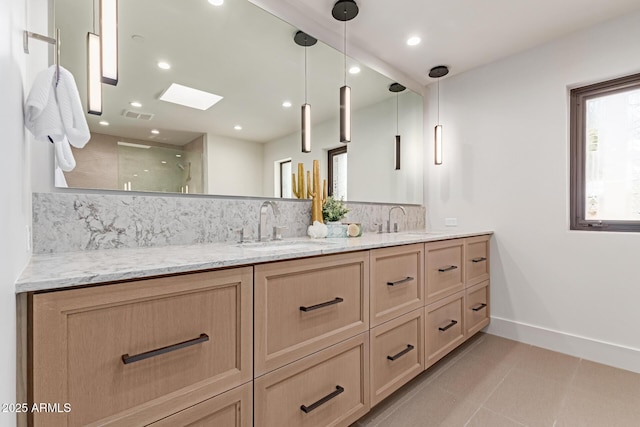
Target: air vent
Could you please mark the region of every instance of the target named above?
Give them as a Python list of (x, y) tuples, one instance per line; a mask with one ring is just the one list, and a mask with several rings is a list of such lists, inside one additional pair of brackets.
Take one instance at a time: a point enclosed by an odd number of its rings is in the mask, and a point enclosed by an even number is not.
[(122, 115), (125, 117), (135, 119), (148, 121), (152, 119), (155, 115), (148, 113), (141, 113), (129, 110), (123, 110), (123, 111)]

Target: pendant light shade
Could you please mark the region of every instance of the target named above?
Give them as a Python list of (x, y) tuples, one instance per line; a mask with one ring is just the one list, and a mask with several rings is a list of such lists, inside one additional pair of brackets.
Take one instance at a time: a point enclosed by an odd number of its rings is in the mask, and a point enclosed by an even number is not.
[(399, 93), (405, 90), (407, 88), (402, 85), (398, 83), (392, 83), (389, 87), (389, 91), (396, 94), (396, 131), (394, 151), (394, 170), (401, 170), (401, 137), (399, 131)]
[(347, 52), (346, 48), (347, 38), (347, 27), (346, 23), (357, 16), (359, 9), (354, 0), (338, 0), (332, 9), (332, 15), (336, 20), (344, 22), (344, 85), (340, 89), (340, 142), (347, 143), (351, 141), (351, 89), (347, 84)]
[(100, 31), (102, 58), (102, 82), (113, 85), (117, 85), (118, 81), (118, 5), (117, 0), (100, 0)]
[(301, 31), (297, 31), (294, 36), (294, 40), (296, 44), (305, 48), (304, 65), (305, 74), (304, 81), (305, 102), (301, 108), (301, 150), (303, 153), (307, 153), (311, 152), (311, 106), (307, 101), (307, 47), (315, 45), (317, 43), (317, 39)]
[(89, 32), (87, 35), (87, 61), (88, 85), (87, 92), (88, 112), (89, 114), (100, 115), (102, 114), (101, 72), (100, 37), (97, 35)]
[(434, 165), (441, 165), (443, 161), (442, 134), (442, 126), (439, 119), (439, 97), (440, 99), (439, 80), (440, 78), (448, 74), (449, 70), (447, 66), (440, 65), (432, 68), (429, 73), (430, 77), (438, 79), (437, 84), (437, 121), (436, 125), (434, 129)]

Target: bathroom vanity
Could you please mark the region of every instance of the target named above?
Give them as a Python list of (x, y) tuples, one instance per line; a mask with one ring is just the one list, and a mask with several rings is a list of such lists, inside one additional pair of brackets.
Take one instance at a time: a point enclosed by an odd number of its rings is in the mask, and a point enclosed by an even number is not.
[[(149, 248), (136, 250), (146, 261), (136, 263), (131, 249), (35, 256), (17, 287), (23, 344), (18, 353), (23, 365), (23, 387), (19, 392), (29, 402), (70, 403), (71, 412), (33, 412), (29, 421), (32, 426), (127, 425), (177, 426), (194, 424), (222, 426), (349, 425), (411, 379), (423, 371), (489, 323), (489, 232), (440, 234), (408, 233), (370, 234), (358, 238), (315, 241), (300, 238), (264, 245), (217, 244), (188, 247)], [(54, 280), (46, 270), (67, 260)]]

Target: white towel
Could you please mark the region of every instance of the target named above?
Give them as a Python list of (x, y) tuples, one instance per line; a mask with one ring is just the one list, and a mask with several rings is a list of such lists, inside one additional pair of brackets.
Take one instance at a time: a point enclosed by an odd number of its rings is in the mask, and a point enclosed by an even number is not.
[(77, 148), (83, 148), (90, 139), (90, 133), (76, 84), (72, 73), (60, 66), (60, 77), (55, 91), (59, 110), (62, 121), (65, 134), (70, 144)]
[(62, 141), (65, 133), (64, 128), (56, 100), (55, 91), (55, 66), (52, 66), (38, 74), (30, 91), (25, 104), (25, 126), (38, 140), (49, 142), (49, 137), (54, 141)]

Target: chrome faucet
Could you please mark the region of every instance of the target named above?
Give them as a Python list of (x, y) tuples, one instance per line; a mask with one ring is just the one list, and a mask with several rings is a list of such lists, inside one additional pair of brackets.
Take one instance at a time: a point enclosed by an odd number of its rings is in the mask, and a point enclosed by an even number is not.
[(258, 234), (258, 241), (267, 240), (268, 236), (263, 236), (262, 232), (266, 227), (267, 209), (270, 205), (275, 216), (279, 216), (279, 210), (276, 202), (268, 201), (264, 201), (260, 207), (259, 215)]
[[(400, 209), (406, 217), (406, 211), (404, 207), (397, 205), (396, 206), (392, 206), (389, 211), (389, 217), (386, 225), (387, 225), (386, 229), (387, 233), (391, 233), (391, 214), (394, 209)], [(393, 232), (397, 232), (398, 231), (398, 227), (397, 223), (394, 223), (394, 228)]]

